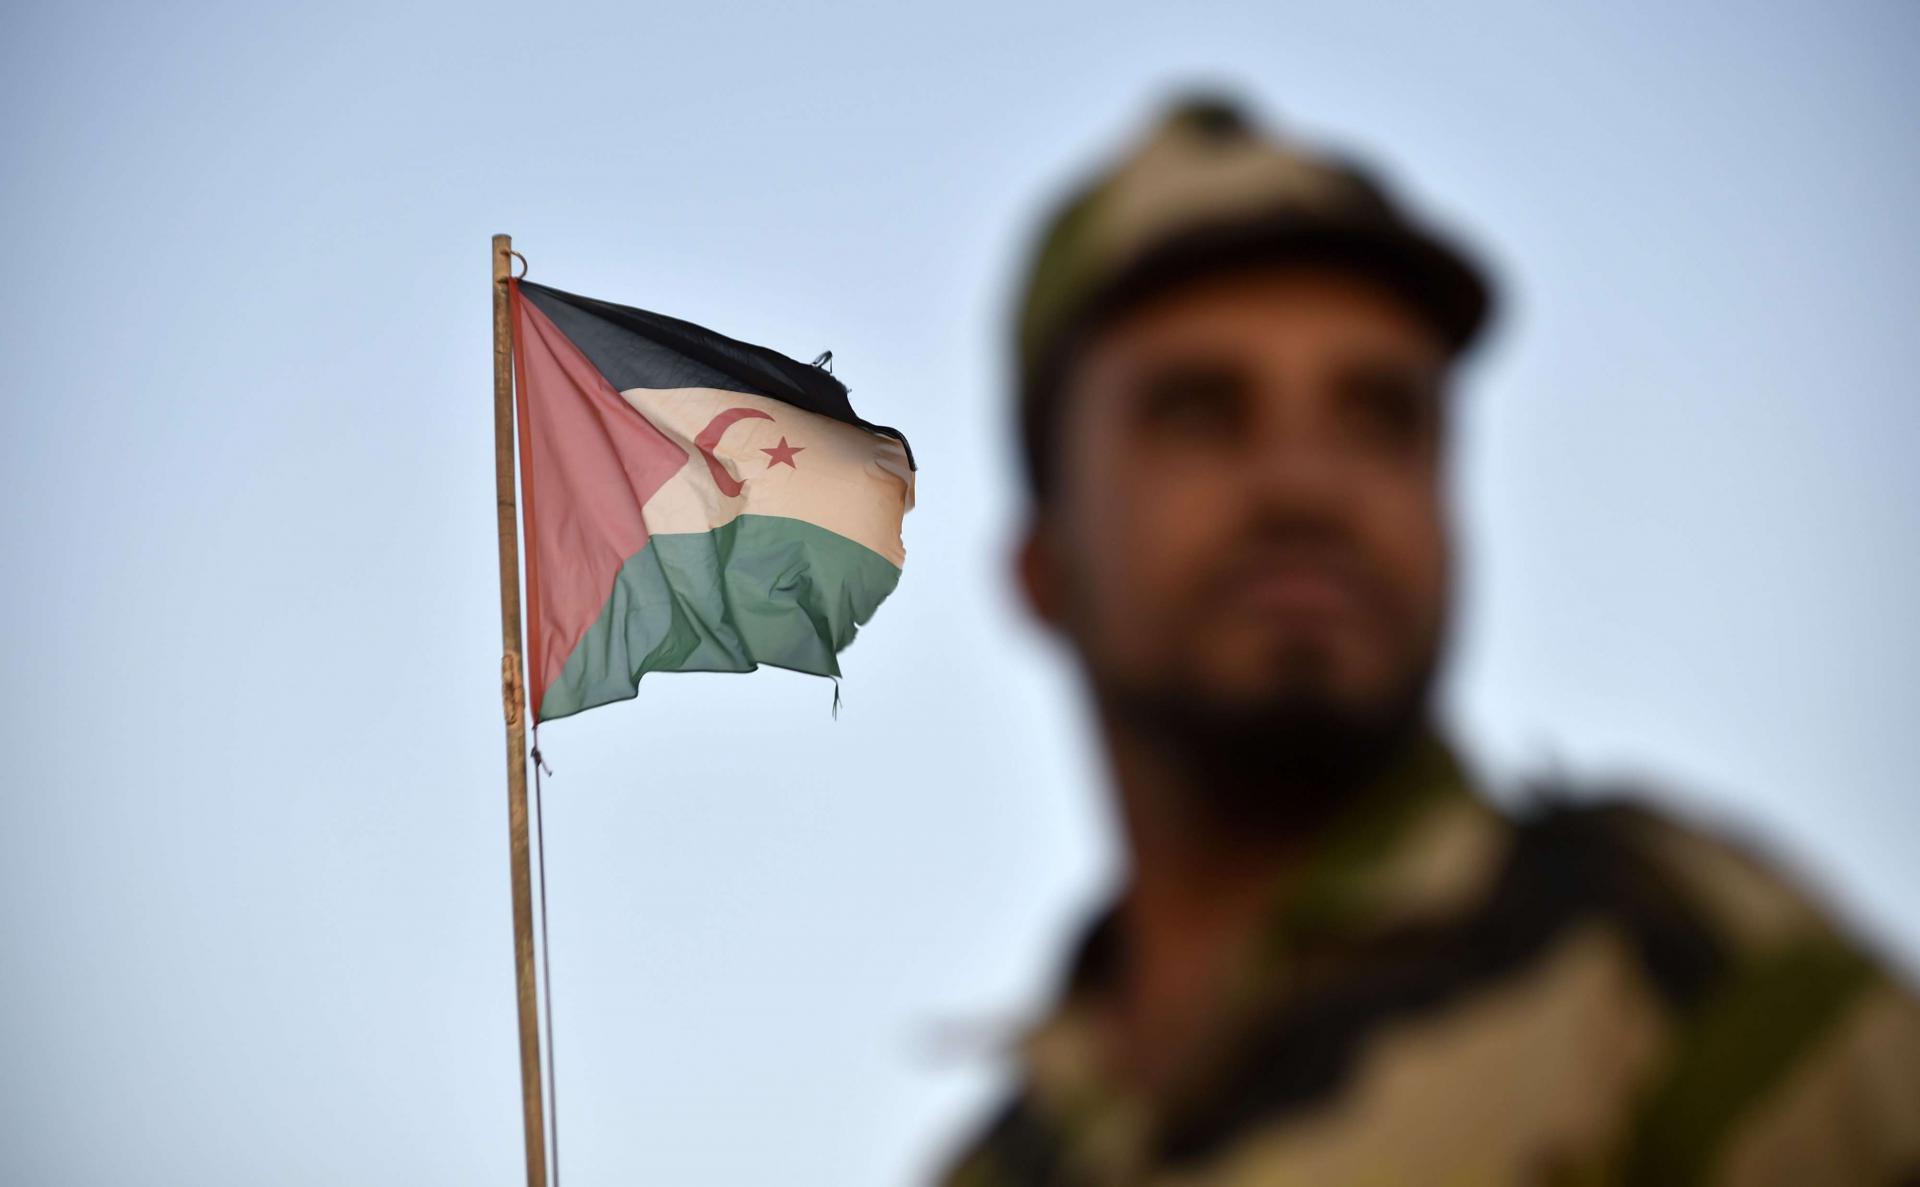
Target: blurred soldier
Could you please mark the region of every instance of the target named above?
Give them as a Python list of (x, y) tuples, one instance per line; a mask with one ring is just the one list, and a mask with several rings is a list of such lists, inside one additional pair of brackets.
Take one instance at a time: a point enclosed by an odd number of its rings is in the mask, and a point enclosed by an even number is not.
[(1025, 287), (1018, 325), (1022, 438), (1032, 500), (1020, 571), (1031, 608), (1071, 646), (1094, 701), (1130, 860), (1126, 889), (1083, 935), (1052, 1013), (1024, 1039), (1019, 1090), (951, 1168), (951, 1187), (1215, 1187), (1275, 1184), (1892, 1184), (1920, 1177), (1920, 1007), (1795, 889), (1740, 850), (1619, 798), (1547, 795), (1516, 816), (1479, 795), (1433, 723), (1431, 693), (1446, 631), (1453, 559), (1444, 498), (1450, 374), (1488, 316), (1489, 290), (1476, 266), (1352, 167), (1264, 136), (1227, 104), (1180, 105), (1124, 160), (1077, 195), (1048, 225)]

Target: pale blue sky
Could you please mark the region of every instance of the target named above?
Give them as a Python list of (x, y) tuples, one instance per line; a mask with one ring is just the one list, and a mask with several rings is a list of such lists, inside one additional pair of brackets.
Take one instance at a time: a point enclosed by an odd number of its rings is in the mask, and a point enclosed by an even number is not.
[(1911, 969), (1920, 963), (1914, 772), (1920, 765), (1920, 471), (1915, 470), (1920, 151), (1913, 134), (1920, 7), (1894, 0), (1858, 4), (776, 5), (10, 5), (0, 21), (5, 377), (4, 816), (0, 832), (0, 1181), (52, 1185), (515, 1184), (521, 1173), (497, 668), (486, 240), (510, 231), (542, 282), (695, 320), (806, 359), (830, 347), (863, 415), (907, 430), (922, 466), (903, 584), (850, 652), (839, 721), (825, 682), (783, 673), (649, 678), (638, 699), (554, 726), (547, 808), (566, 1182), (874, 1187), (915, 1181), (1000, 1090), (999, 1069), (950, 1035), (1021, 1017), (1042, 999), (1066, 929), (1113, 878), (1115, 852), (1070, 675), (1014, 607), (1002, 576), (1015, 494), (1002, 400), (1007, 287), (1040, 202), (1132, 128), (1173, 84), (1220, 79), (1298, 131), (1366, 153), (1487, 250), (1509, 283), (1510, 315), (1466, 378), (1458, 489), (1469, 563), (1448, 712), (1491, 777), (1544, 768), (1656, 777), (1689, 809), (1756, 829)]

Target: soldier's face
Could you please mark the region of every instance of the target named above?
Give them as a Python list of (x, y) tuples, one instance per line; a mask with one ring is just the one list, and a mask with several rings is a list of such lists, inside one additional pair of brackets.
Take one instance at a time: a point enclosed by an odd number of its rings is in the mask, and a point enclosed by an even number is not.
[(1324, 714), (1377, 714), (1424, 696), (1446, 617), (1449, 551), (1440, 482), (1446, 352), (1439, 337), (1389, 292), (1364, 279), (1334, 271), (1289, 269), (1226, 275), (1180, 285), (1108, 324), (1078, 350), (1066, 382), (1053, 488), (1022, 554), (1023, 579), (1035, 608), (1070, 637), (1099, 690), (1251, 717), (1302, 707)]

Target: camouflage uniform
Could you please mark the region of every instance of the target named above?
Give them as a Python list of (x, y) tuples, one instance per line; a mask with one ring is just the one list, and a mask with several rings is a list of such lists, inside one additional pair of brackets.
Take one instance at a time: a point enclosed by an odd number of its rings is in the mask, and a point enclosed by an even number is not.
[[(1343, 814), (1273, 889), (1263, 928), (1245, 944), (1173, 1086), (1149, 1100), (1115, 1074), (1107, 1018), (1121, 953), (1112, 911), (1098, 917), (1079, 945), (1056, 1010), (1023, 1041), (1021, 1087), (942, 1180), (950, 1187), (1242, 1187), (1290, 1184), (1920, 1184), (1920, 1005), (1800, 894), (1740, 850), (1622, 798), (1545, 796), (1517, 815), (1499, 811), (1471, 788), (1447, 747), (1431, 737)], [(1019, 316), (1020, 379), (1030, 478), (1043, 487), (1055, 381), (1079, 334), (1139, 294), (1186, 273), (1276, 255), (1331, 258), (1372, 272), (1419, 306), (1457, 350), (1472, 340), (1489, 310), (1488, 288), (1464, 255), (1404, 217), (1373, 182), (1349, 167), (1264, 138), (1228, 107), (1204, 103), (1175, 109), (1142, 146), (1067, 202), (1041, 242)]]
[(1793, 889), (1739, 850), (1624, 799), (1545, 797), (1511, 818), (1472, 791), (1446, 747), (1431, 741), (1343, 816), (1301, 865), (1274, 889), (1262, 931), (1245, 945), (1174, 1090), (1151, 1102), (1111, 1076), (1102, 1020), (1120, 953), (1110, 910), (1082, 938), (1058, 1009), (1024, 1039), (1022, 1089), (943, 1181), (950, 1187), (1270, 1187), (1289, 1185), (1887, 1184), (1920, 1182), (1920, 1004)]

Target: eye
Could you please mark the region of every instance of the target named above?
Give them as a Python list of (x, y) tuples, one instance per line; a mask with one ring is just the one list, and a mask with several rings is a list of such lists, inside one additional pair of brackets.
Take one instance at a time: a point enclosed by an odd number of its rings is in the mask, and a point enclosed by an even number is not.
[(1344, 377), (1341, 385), (1342, 405), (1348, 421), (1363, 439), (1399, 451), (1423, 450), (1434, 446), (1438, 435), (1441, 395), (1435, 382), (1418, 369), (1386, 364), (1369, 364), (1354, 368)]
[(1239, 430), (1246, 415), (1247, 385), (1244, 376), (1232, 367), (1206, 363), (1178, 363), (1161, 366), (1148, 374), (1140, 385), (1137, 406), (1141, 423), (1158, 435), (1204, 437), (1232, 434)]

